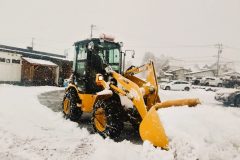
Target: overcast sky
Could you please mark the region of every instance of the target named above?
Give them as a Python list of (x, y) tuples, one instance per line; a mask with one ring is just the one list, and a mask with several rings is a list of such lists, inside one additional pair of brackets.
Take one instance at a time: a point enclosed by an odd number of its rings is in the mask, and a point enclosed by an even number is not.
[(90, 34), (90, 25), (93, 24), (97, 26), (93, 33), (96, 38), (102, 33), (110, 34), (115, 36), (117, 41), (124, 42), (125, 49), (135, 49), (137, 58), (133, 62), (140, 64), (144, 53), (148, 51), (152, 52), (156, 55), (164, 54), (184, 61), (187, 64), (198, 63), (213, 63), (218, 50), (213, 45), (217, 43), (222, 43), (226, 46), (223, 51), (222, 57), (222, 61), (234, 61), (240, 63), (240, 0), (64, 0), (0, 0), (0, 43), (20, 47), (25, 47), (31, 45), (31, 40), (34, 36), (34, 48), (38, 50), (63, 54), (64, 50), (70, 48), (74, 42), (83, 39), (88, 38)]

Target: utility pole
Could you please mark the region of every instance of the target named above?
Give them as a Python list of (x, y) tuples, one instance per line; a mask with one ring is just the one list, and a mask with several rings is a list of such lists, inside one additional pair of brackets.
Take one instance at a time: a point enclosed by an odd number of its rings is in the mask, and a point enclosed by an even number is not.
[(90, 27), (91, 27), (90, 39), (91, 37), (92, 39), (93, 33), (94, 26), (95, 27), (97, 26), (92, 24)]
[(222, 44), (218, 44), (216, 45), (218, 49), (217, 62), (217, 78), (219, 76), (219, 72), (220, 64), (219, 65), (220, 61), (220, 54), (222, 53), (223, 45)]
[(31, 45), (33, 51), (34, 45), (34, 39), (36, 39), (32, 37), (32, 40)]
[(68, 58), (68, 54), (70, 53), (68, 53), (70, 49), (68, 48), (66, 49), (64, 49), (64, 54), (66, 57), (67, 58)]

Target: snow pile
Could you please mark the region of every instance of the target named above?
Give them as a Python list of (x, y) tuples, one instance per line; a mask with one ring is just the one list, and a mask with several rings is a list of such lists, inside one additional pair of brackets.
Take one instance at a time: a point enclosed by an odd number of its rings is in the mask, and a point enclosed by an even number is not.
[(37, 160), (44, 159), (61, 159), (84, 158), (84, 152), (87, 153), (92, 151), (90, 150), (79, 152), (77, 151), (83, 148), (88, 148), (89, 143), (85, 139), (90, 134), (84, 129), (79, 129), (76, 124), (63, 119), (60, 113), (56, 114), (49, 109), (39, 104), (37, 97), (38, 94), (44, 91), (49, 91), (59, 89), (55, 87), (26, 87), (28, 88), (12, 86), (0, 86), (0, 93), (1, 100), (0, 113), (0, 159), (33, 159)]
[(163, 95), (164, 100), (167, 96), (169, 99), (182, 98), (194, 98), (198, 97), (203, 104), (195, 108), (181, 107), (161, 109), (158, 112), (165, 127), (165, 131), (170, 139), (170, 147), (174, 154), (175, 158), (179, 160), (194, 159), (202, 159), (206, 160), (211, 159), (223, 160), (227, 159), (236, 160), (240, 159), (240, 108), (225, 107), (221, 106), (213, 98), (215, 94), (214, 92), (208, 92), (201, 90), (192, 90), (191, 92), (171, 91), (161, 91), (160, 95)]
[(191, 97), (198, 97), (204, 103), (196, 108), (181, 107), (161, 109), (158, 112), (163, 123), (167, 134), (170, 140), (170, 151), (165, 151), (154, 147), (148, 142), (144, 142), (143, 145), (138, 145), (126, 140), (122, 142), (116, 143), (109, 139), (103, 140), (98, 134), (89, 134), (87, 130), (79, 128), (77, 124), (64, 119), (61, 113), (57, 113), (42, 105), (38, 102), (37, 95), (44, 92), (60, 89), (56, 87), (22, 87), (6, 85), (0, 85), (0, 97), (1, 101), (0, 110), (0, 159), (6, 160), (14, 159), (21, 160), (32, 159), (36, 160), (40, 159), (61, 160), (71, 159), (108, 160), (155, 160), (160, 159), (171, 160), (175, 159), (180, 160), (188, 160), (199, 159), (203, 160), (214, 159), (231, 159), (236, 160), (240, 159), (240, 108), (225, 108), (215, 101), (213, 97), (215, 93), (202, 90), (193, 90), (189, 92), (160, 91), (161, 100)]
[(80, 129), (76, 123), (66, 120), (62, 117), (62, 113), (56, 113), (38, 102), (37, 95), (43, 92), (57, 90), (60, 88), (54, 87), (23, 87), (4, 85), (0, 85), (0, 95), (1, 99), (0, 114), (0, 159), (9, 160), (15, 159), (20, 160), (32, 159), (36, 160), (49, 159), (57, 160), (76, 159), (102, 159), (106, 160), (111, 159), (114, 157), (120, 160), (127, 159), (158, 159), (160, 155), (167, 156), (162, 153), (167, 152), (155, 148), (146, 142), (143, 146), (133, 144), (128, 141), (117, 143), (109, 139), (104, 140), (97, 134), (89, 134), (86, 129)]

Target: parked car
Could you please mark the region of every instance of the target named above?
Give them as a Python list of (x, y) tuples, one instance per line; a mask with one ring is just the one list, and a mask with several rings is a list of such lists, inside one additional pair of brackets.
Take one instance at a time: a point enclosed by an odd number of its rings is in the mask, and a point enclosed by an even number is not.
[(200, 85), (201, 79), (202, 81), (202, 77), (195, 77), (197, 78), (193, 78), (191, 82), (193, 86), (194, 85)]
[(187, 76), (185, 77), (186, 81), (190, 82), (194, 79), (196, 78), (193, 76)]
[(191, 88), (191, 84), (189, 82), (185, 81), (175, 80), (177, 81), (170, 81), (169, 83), (165, 83), (160, 85), (160, 88), (166, 90), (184, 90), (189, 91)]
[(232, 105), (232, 104), (237, 107), (240, 107), (240, 89), (224, 89), (217, 91), (215, 96), (215, 100), (216, 100), (223, 103), (225, 105)]
[(169, 82), (171, 81), (169, 79), (161, 78), (162, 79), (158, 80), (158, 83), (159, 85), (168, 83)]
[(231, 76), (229, 77), (225, 77), (223, 80), (223, 86), (227, 88), (236, 88), (240, 86), (240, 77), (236, 76)]
[(222, 87), (223, 83), (223, 82), (220, 78), (214, 77), (205, 77), (200, 80), (200, 84), (206, 86), (211, 86)]

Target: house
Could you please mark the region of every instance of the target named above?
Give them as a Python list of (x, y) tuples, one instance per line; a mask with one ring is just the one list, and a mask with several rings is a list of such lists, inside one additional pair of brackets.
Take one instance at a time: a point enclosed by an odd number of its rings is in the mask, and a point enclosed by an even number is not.
[(173, 79), (176, 80), (176, 79), (181, 80), (185, 80), (185, 74), (189, 73), (190, 71), (191, 73), (191, 70), (183, 68), (184, 67), (180, 67), (180, 68), (172, 70), (168, 70), (167, 73), (169, 73), (173, 75)]
[(168, 80), (169, 81), (173, 79), (173, 74), (165, 72), (162, 70), (161, 69), (157, 75), (157, 78), (159, 82), (163, 79), (166, 80)]
[(63, 82), (63, 79), (69, 78), (72, 71), (72, 61), (66, 59), (66, 56), (62, 55), (44, 52), (32, 50), (31, 48), (26, 49), (4, 45), (0, 45), (0, 83), (16, 83), (30, 85), (57, 85)]
[(206, 69), (204, 70), (198, 71), (185, 73), (185, 77), (191, 77), (189, 76), (194, 77), (214, 77), (214, 71), (216, 70), (210, 69)]
[(232, 71), (234, 72), (226, 72), (221, 74), (220, 77), (227, 77), (225, 76), (232, 77), (240, 77), (240, 72)]

